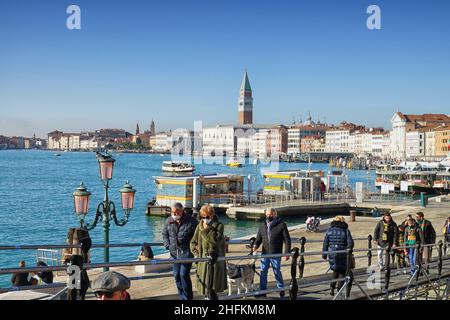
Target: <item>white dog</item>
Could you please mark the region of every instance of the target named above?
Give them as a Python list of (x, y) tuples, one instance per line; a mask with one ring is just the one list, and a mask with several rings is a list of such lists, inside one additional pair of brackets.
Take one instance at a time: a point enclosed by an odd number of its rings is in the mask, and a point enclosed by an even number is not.
[(250, 264), (233, 264), (227, 263), (227, 272), (228, 294), (231, 295), (232, 293), (232, 287), (235, 286), (237, 287), (237, 294), (241, 294), (241, 287), (245, 289), (245, 293), (248, 293), (249, 291), (253, 291), (253, 285), (255, 272), (256, 268), (255, 267), (256, 259)]

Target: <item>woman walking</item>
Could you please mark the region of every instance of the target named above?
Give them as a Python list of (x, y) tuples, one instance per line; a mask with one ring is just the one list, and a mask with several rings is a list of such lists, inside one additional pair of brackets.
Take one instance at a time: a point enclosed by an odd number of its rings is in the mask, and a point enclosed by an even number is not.
[(207, 262), (198, 262), (196, 268), (196, 290), (202, 295), (206, 296), (208, 293), (208, 285), (212, 278), (212, 289), (217, 293), (222, 292), (227, 288), (226, 267), (225, 261), (217, 261), (217, 257), (225, 257), (225, 248), (224, 225), (220, 222), (211, 205), (203, 205), (199, 212), (201, 220), (196, 229), (193, 237), (190, 242), (190, 248), (195, 257), (202, 258), (211, 257), (213, 262), (212, 270), (212, 274)]

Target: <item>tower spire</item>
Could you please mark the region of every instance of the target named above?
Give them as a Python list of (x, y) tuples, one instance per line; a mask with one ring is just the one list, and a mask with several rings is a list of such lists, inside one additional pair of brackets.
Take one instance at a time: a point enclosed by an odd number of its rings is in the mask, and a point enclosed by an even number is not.
[(252, 90), (249, 79), (248, 75), (247, 70), (245, 70), (243, 79), (241, 85), (239, 98), (238, 103), (238, 124), (242, 125), (247, 124), (253, 124), (253, 103)]

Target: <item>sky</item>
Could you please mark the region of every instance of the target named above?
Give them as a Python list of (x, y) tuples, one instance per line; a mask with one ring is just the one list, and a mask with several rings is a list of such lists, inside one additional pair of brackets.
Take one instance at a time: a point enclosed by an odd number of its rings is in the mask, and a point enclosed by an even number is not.
[[(142, 129), (148, 129), (151, 121), (155, 120), (157, 130), (193, 128), (194, 121), (201, 120), (205, 126), (236, 123), (239, 89), (244, 71), (248, 71), (254, 98), (254, 122), (258, 124), (289, 124), (310, 112), (314, 119), (336, 124), (344, 120), (372, 126), (390, 127), (390, 119), (395, 111), (407, 113), (450, 113), (450, 0), (284, 0), (130, 0), (126, 1), (102, 0), (56, 0), (48, 1), (0, 0), (0, 134), (44, 137), (51, 131), (79, 132), (103, 128), (122, 128), (134, 133), (137, 121)], [(66, 26), (67, 6), (77, 4), (81, 10), (81, 30), (69, 30)], [(366, 25), (368, 5), (377, 4), (381, 10), (381, 30), (369, 30)]]

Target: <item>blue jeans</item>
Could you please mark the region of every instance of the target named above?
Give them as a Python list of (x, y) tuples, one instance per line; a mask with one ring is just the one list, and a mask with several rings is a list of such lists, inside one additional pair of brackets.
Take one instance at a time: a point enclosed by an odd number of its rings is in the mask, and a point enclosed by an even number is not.
[(413, 275), (415, 271), (415, 268), (417, 256), (417, 249), (415, 248), (409, 248), (408, 250), (408, 254), (410, 266), (410, 271), (411, 275)]
[(261, 259), (260, 282), (260, 290), (266, 290), (267, 288), (268, 270), (270, 265), (272, 265), (272, 267), (275, 277), (277, 285), (277, 288), (281, 288), (284, 287), (284, 284), (281, 271), (281, 258), (265, 258)]
[(192, 300), (193, 298), (192, 284), (190, 276), (190, 271), (193, 263), (187, 263), (185, 264), (173, 264), (173, 272), (175, 280), (179, 295), (180, 300)]

